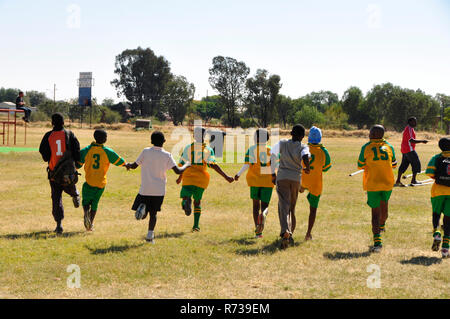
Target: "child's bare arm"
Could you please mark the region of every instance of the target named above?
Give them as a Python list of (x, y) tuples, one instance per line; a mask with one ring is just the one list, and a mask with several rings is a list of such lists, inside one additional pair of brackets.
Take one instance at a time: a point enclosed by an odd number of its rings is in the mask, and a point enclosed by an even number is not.
[(310, 166), (309, 155), (304, 155), (302, 158), (305, 165), (305, 166), (304, 170), (305, 174), (309, 174), (310, 172)]
[(186, 163), (185, 165), (181, 167), (177, 166), (172, 167), (172, 169), (176, 174), (180, 175), (180, 182), (181, 180), (181, 176), (184, 171), (189, 167), (190, 167), (190, 163)]
[(219, 165), (215, 164), (210, 164), (211, 169), (212, 168), (223, 177), (230, 183), (232, 183), (234, 180), (234, 178), (229, 176), (221, 169)]

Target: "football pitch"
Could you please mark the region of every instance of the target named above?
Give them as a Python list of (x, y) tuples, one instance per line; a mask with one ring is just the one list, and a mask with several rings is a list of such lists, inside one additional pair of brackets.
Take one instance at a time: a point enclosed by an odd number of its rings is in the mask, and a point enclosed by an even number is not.
[[(125, 168), (110, 167), (106, 189), (99, 205), (94, 232), (89, 233), (84, 230), (82, 208), (75, 209), (69, 196), (63, 195), (65, 211), (64, 234), (57, 237), (53, 232), (55, 225), (51, 213), (50, 188), (45, 171), (46, 165), (37, 151), (0, 153), (0, 298), (242, 298), (247, 299), (276, 298), (450, 298), (450, 259), (442, 260), (439, 252), (432, 252), (430, 186), (395, 188), (391, 198), (383, 251), (379, 254), (368, 253), (372, 242), (370, 209), (366, 203), (366, 195), (362, 189), (362, 175), (348, 177), (349, 173), (356, 171), (359, 152), (369, 137), (328, 137), (325, 130), (322, 144), (330, 151), (333, 168), (324, 175), (324, 188), (313, 233), (313, 241), (304, 242), (309, 211), (305, 194), (300, 194), (296, 212), (297, 228), (294, 234), (295, 246), (283, 251), (279, 250), (279, 223), (277, 209), (278, 197), (273, 193), (263, 239), (255, 239), (249, 188), (244, 177), (230, 185), (212, 169), (210, 186), (205, 192), (202, 203), (201, 232), (192, 234), (193, 215), (187, 218), (182, 210), (179, 197), (180, 189), (173, 172), (168, 172), (167, 192), (155, 231), (157, 244), (152, 245), (144, 242), (149, 220), (137, 221), (130, 208), (140, 186), (140, 170), (127, 172)], [(133, 163), (144, 147), (150, 146), (150, 132), (126, 130), (117, 131), (109, 130), (107, 144), (128, 161)], [(426, 145), (417, 146), (423, 169), (433, 155), (439, 153), (437, 136)], [(48, 128), (31, 127), (28, 132), (28, 147), (36, 149)], [(93, 129), (73, 129), (83, 148), (92, 142)], [(397, 160), (401, 161), (400, 147), (401, 135), (388, 133), (388, 139), (395, 148)], [(219, 164), (228, 175), (233, 176), (238, 172), (242, 163)], [(79, 270), (81, 287), (73, 289), (68, 282), (74, 268)], [(167, 151), (177, 142), (170, 139), (171, 128), (165, 127)], [(77, 186), (80, 191), (84, 180), (84, 169)]]

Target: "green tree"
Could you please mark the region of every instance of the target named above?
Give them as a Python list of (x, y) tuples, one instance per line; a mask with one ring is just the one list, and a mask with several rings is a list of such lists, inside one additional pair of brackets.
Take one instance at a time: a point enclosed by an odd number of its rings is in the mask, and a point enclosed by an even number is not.
[(1, 87), (0, 90), (0, 102), (10, 102), (15, 103), (17, 97), (20, 90), (19, 89), (9, 88), (5, 88)]
[(102, 101), (101, 105), (111, 108), (109, 107), (113, 106), (115, 104), (114, 101), (114, 99), (110, 98), (106, 98)]
[(195, 110), (194, 108), (195, 113), (199, 115), (204, 122), (207, 123), (213, 118), (217, 119), (221, 118), (224, 112), (223, 106), (221, 104), (220, 96), (213, 96), (207, 97), (202, 98), (202, 100), (195, 103)]
[(312, 92), (306, 95), (304, 98), (307, 104), (316, 107), (316, 109), (322, 112), (325, 112), (328, 107), (339, 102), (339, 98), (337, 94), (330, 91), (322, 91), (324, 90), (317, 92)]
[(297, 124), (301, 124), (305, 126), (305, 128), (308, 128), (313, 126), (314, 125), (319, 125), (323, 123), (324, 121), (324, 115), (313, 106), (311, 106), (305, 105), (301, 110), (296, 112), (294, 117), (296, 125)]
[(293, 108), (292, 99), (289, 97), (279, 94), (277, 98), (276, 105), (276, 107), (278, 118), (283, 127), (286, 127), (288, 123), (290, 114), (292, 112)]
[(28, 97), (30, 104), (30, 106), (34, 107), (45, 102), (49, 100), (46, 96), (46, 94), (42, 92), (34, 91), (28, 91), (24, 94)]
[(189, 106), (193, 100), (195, 89), (194, 85), (188, 82), (186, 78), (182, 76), (176, 76), (166, 85), (166, 90), (162, 99), (162, 103), (165, 108), (167, 108), (169, 115), (171, 118), (174, 125), (176, 126), (182, 123), (186, 115)]
[(124, 96), (138, 108), (142, 115), (153, 115), (157, 110), (160, 101), (165, 91), (167, 84), (173, 76), (170, 71), (169, 62), (162, 56), (156, 56), (154, 52), (149, 48), (145, 49), (139, 47), (136, 49), (124, 51), (116, 57), (114, 73), (119, 77), (111, 82), (118, 92), (118, 97)]
[(343, 110), (348, 116), (348, 123), (357, 125), (360, 130), (366, 122), (366, 115), (363, 110), (364, 97), (362, 91), (357, 87), (351, 87), (345, 91), (341, 101)]
[(275, 111), (277, 98), (281, 85), (280, 80), (280, 76), (274, 75), (268, 76), (268, 70), (258, 69), (254, 77), (247, 79), (246, 86), (248, 94), (247, 97), (247, 108), (251, 116), (257, 119), (257, 124), (261, 127), (266, 127), (269, 125)]
[(217, 56), (213, 58), (212, 62), (213, 66), (209, 70), (210, 75), (209, 80), (211, 87), (218, 91), (221, 98), (222, 105), (224, 106), (226, 111), (228, 124), (234, 127), (238, 124), (236, 114), (240, 102), (242, 102), (245, 90), (245, 83), (250, 70), (245, 64), (244, 62), (240, 62), (230, 57)]

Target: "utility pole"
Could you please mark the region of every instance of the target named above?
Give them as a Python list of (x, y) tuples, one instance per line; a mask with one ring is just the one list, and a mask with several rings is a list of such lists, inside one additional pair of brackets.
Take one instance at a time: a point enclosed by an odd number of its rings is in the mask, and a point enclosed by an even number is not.
[(56, 111), (56, 84), (54, 84), (54, 108), (53, 113), (57, 112)]

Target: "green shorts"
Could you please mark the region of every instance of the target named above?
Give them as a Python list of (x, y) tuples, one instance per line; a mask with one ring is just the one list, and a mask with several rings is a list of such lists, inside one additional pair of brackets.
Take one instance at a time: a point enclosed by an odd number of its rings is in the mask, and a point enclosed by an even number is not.
[(307, 199), (311, 207), (316, 208), (318, 208), (319, 203), (321, 195), (315, 196), (310, 193), (307, 195)]
[(368, 199), (367, 204), (372, 208), (376, 208), (380, 207), (381, 201), (388, 202), (391, 196), (392, 192), (392, 190), (390, 191), (367, 192)]
[(181, 193), (180, 191), (180, 196), (181, 198), (192, 197), (196, 201), (200, 201), (202, 198), (205, 189), (202, 188), (197, 186), (189, 185), (187, 186), (182, 186)]
[(259, 200), (265, 203), (270, 203), (271, 198), (273, 190), (273, 188), (269, 187), (250, 187), (250, 195), (251, 199), (258, 200)]
[(432, 198), (431, 197), (432, 208), (434, 213), (439, 214), (443, 213), (446, 216), (450, 217), (450, 195), (442, 195), (444, 196), (439, 196)]
[(97, 211), (99, 201), (104, 191), (104, 188), (99, 188), (90, 186), (90, 185), (85, 182), (83, 185), (82, 190), (82, 206), (86, 206), (90, 205), (92, 211)]

